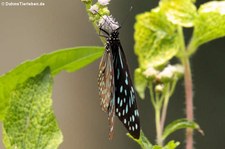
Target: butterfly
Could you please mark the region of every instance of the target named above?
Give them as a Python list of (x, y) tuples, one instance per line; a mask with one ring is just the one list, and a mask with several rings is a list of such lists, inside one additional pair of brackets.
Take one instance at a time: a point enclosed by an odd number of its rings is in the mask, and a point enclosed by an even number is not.
[(112, 140), (114, 133), (114, 119), (116, 115), (126, 128), (128, 131), (134, 138), (139, 139), (140, 135), (140, 121), (139, 114), (136, 102), (136, 97), (129, 70), (124, 51), (120, 42), (119, 35), (119, 31), (120, 27), (110, 32), (108, 32), (104, 29), (100, 27), (100, 31), (101, 31), (106, 35), (101, 35), (106, 38), (106, 43), (104, 55), (101, 59), (99, 67), (98, 83), (100, 102), (101, 107), (104, 112), (108, 113), (109, 129), (109, 139)]

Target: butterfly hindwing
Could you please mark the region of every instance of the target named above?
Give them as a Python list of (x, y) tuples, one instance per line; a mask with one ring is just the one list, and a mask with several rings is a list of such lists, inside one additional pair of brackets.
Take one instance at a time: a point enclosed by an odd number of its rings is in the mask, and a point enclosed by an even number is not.
[(120, 43), (116, 43), (119, 45), (113, 47), (119, 49), (113, 49), (114, 53), (114, 69), (115, 89), (115, 110), (116, 114), (120, 120), (124, 125), (132, 136), (137, 139), (139, 138), (140, 134), (140, 126), (139, 113), (137, 108), (135, 91), (134, 90), (128, 66), (124, 52)]
[(106, 50), (101, 60), (99, 67), (98, 85), (99, 89), (100, 100), (100, 104), (102, 108), (103, 111), (108, 113), (109, 127), (109, 139), (112, 139), (113, 135), (114, 125), (115, 107), (114, 100), (115, 93), (114, 76), (113, 58), (111, 50), (107, 49), (109, 50)]

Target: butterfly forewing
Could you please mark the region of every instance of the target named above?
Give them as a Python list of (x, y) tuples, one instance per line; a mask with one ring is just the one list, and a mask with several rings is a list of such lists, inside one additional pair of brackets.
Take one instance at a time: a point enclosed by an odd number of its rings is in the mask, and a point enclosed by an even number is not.
[(104, 54), (101, 60), (99, 67), (98, 85), (99, 89), (100, 100), (100, 104), (102, 108), (103, 111), (108, 113), (109, 127), (110, 131), (109, 132), (109, 139), (112, 139), (113, 135), (114, 124), (115, 108), (115, 103), (114, 99), (115, 94), (114, 77), (113, 58), (111, 51), (112, 50), (107, 49)]
[(114, 46), (114, 48), (119, 48), (112, 51), (117, 51), (114, 55), (114, 65), (115, 93), (115, 110), (116, 114), (120, 120), (124, 125), (132, 136), (137, 139), (139, 138), (140, 134), (140, 126), (139, 113), (137, 107), (135, 94), (128, 67), (124, 52), (120, 43), (118, 41), (117, 46)]

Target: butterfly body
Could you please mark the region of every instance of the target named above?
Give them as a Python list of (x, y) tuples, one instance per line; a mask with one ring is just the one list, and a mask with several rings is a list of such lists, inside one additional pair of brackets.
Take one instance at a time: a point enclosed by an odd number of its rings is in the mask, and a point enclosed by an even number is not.
[(126, 59), (122, 46), (119, 39), (119, 33), (117, 29), (109, 33), (102, 29), (99, 30), (103, 31), (106, 35), (106, 48), (105, 52), (101, 60), (99, 67), (99, 72), (98, 81), (99, 91), (101, 106), (103, 111), (108, 113), (109, 124), (110, 130), (109, 134), (109, 138), (112, 139), (114, 130), (114, 120), (115, 114), (119, 118), (128, 131), (134, 138), (138, 139), (140, 135), (140, 126), (139, 113), (137, 107), (136, 101), (136, 97)]

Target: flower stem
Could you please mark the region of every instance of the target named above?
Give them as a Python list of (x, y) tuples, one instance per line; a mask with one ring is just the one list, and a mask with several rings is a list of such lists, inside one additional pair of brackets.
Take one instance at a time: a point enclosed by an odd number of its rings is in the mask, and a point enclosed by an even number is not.
[(160, 126), (163, 133), (165, 121), (166, 120), (167, 110), (168, 105), (170, 96), (170, 86), (167, 86), (167, 88), (165, 94), (166, 94), (164, 98), (162, 110), (161, 121), (160, 122)]
[(156, 133), (156, 141), (158, 145), (162, 145), (163, 144), (162, 141), (162, 131), (160, 123), (161, 110), (162, 104), (161, 100), (162, 100), (159, 95), (159, 93), (154, 94), (153, 88), (153, 84), (151, 83), (150, 82), (149, 87), (151, 101), (155, 110), (155, 117)]
[(149, 84), (150, 98), (154, 108), (155, 106), (156, 108), (156, 104), (154, 96), (153, 85), (152, 83)]
[[(192, 77), (191, 72), (189, 59), (186, 56), (183, 60), (185, 70), (184, 74), (185, 84), (186, 103), (186, 115), (187, 119), (192, 121), (194, 116), (193, 107), (193, 90)], [(187, 128), (186, 131), (186, 149), (192, 149), (193, 147), (193, 130), (189, 128)]]
[(155, 109), (155, 120), (156, 126), (157, 140), (157, 144), (161, 146), (162, 146), (163, 142), (162, 141), (162, 131), (160, 123), (160, 110), (161, 108), (157, 105)]
[[(186, 118), (191, 121), (194, 119), (193, 102), (193, 90), (192, 77), (190, 65), (189, 56), (188, 52), (191, 51), (193, 51), (193, 49), (185, 48), (185, 44), (184, 39), (182, 27), (178, 27), (178, 31), (180, 36), (181, 42), (181, 51), (183, 52), (181, 60), (184, 66), (184, 77), (185, 89), (185, 93), (186, 101), (185, 99), (186, 109)], [(193, 149), (193, 129), (189, 128), (187, 128), (186, 131), (186, 149)], [(191, 44), (190, 42), (189, 46)]]

